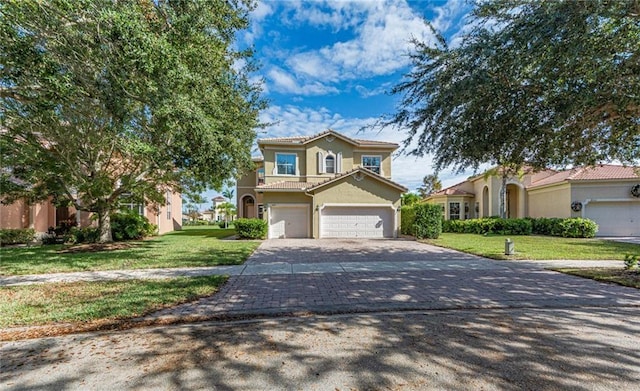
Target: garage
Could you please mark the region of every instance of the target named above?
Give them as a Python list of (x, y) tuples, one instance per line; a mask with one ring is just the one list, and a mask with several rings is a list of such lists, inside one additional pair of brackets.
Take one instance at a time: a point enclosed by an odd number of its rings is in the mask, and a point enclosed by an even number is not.
[(291, 204), (289, 205), (279, 205), (270, 207), (269, 216), (269, 238), (305, 238), (309, 237), (309, 204)]
[(330, 206), (322, 209), (320, 219), (320, 238), (393, 238), (395, 230), (394, 224), (395, 210), (389, 206), (360, 207), (352, 206)]
[(585, 205), (584, 216), (598, 223), (599, 229), (596, 236), (640, 236), (640, 202), (626, 201), (616, 201), (614, 202), (592, 202)]

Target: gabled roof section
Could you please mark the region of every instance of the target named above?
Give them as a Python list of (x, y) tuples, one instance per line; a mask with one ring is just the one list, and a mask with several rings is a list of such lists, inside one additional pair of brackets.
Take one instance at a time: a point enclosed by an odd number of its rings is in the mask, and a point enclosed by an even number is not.
[(338, 174), (333, 177), (326, 180), (322, 182), (317, 183), (310, 187), (305, 190), (308, 191), (316, 190), (323, 187), (328, 185), (348, 176), (360, 172), (369, 176), (399, 190), (403, 192), (407, 192), (409, 190), (407, 188), (374, 172), (366, 168), (358, 167), (351, 170)]
[(640, 167), (603, 164), (604, 165), (580, 167), (560, 172), (537, 181), (532, 181), (530, 188), (560, 183), (565, 181), (569, 182), (580, 181), (616, 180), (635, 179), (640, 179)]
[(455, 187), (459, 185), (460, 184), (435, 192), (430, 194), (429, 197), (438, 196), (453, 196), (451, 195), (460, 196), (475, 196), (475, 194), (473, 193), (468, 192)]
[(333, 136), (358, 147), (375, 147), (382, 148), (397, 149), (400, 145), (393, 143), (373, 140), (357, 139), (351, 138), (341, 134), (333, 130), (329, 129), (325, 131), (314, 135), (308, 136), (283, 137), (277, 138), (265, 138), (257, 140), (259, 145), (267, 144), (272, 145), (304, 145), (327, 136)]

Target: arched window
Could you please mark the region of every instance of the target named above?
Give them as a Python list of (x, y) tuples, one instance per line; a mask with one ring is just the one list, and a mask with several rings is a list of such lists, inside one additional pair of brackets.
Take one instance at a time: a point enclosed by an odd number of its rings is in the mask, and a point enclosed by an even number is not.
[(325, 159), (325, 172), (327, 173), (334, 174), (335, 172), (335, 160), (334, 156), (330, 155), (328, 155)]

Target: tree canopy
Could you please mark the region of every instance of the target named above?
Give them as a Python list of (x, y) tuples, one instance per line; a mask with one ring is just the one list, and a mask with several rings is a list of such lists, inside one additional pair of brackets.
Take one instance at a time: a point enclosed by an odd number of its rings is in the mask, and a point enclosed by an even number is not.
[(468, 32), (450, 43), (436, 32), (437, 42), (434, 46), (414, 39), (415, 50), (411, 55), (413, 68), (392, 92), (401, 96), (396, 112), (382, 120), (382, 125), (407, 130), (404, 152), (420, 156), (433, 153), (435, 171), (451, 166), (460, 171), (485, 163), (508, 166), (516, 171), (525, 164), (537, 168), (571, 164), (590, 165), (615, 159), (625, 163), (637, 163), (640, 158), (640, 3), (636, 0), (608, 1), (586, 1), (490, 0), (477, 3), (468, 21)]
[(1, 2), (0, 11), (0, 89), (2, 126), (0, 137), (2, 172), (0, 176), (3, 202), (11, 202), (19, 198), (37, 201), (53, 196), (56, 203), (72, 205), (77, 209), (97, 213), (105, 240), (109, 240), (109, 213), (118, 208), (118, 201), (124, 195), (151, 203), (163, 204), (165, 191), (190, 188), (221, 187), (225, 179), (236, 176), (252, 167), (251, 152), (260, 109), (264, 107), (259, 88), (248, 80), (254, 67), (251, 50), (239, 50), (235, 38), (238, 31), (248, 27), (248, 13), (254, 5), (252, 0), (151, 1), (71, 0), (18, 0)]
[(442, 184), (437, 174), (429, 174), (424, 176), (422, 185), (417, 188), (418, 193), (421, 198), (425, 198), (434, 192), (438, 191), (442, 189)]

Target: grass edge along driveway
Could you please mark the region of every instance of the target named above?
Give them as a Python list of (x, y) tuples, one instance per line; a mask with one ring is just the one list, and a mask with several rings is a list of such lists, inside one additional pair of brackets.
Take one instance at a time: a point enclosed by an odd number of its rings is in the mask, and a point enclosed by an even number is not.
[[(506, 235), (489, 235), (446, 233), (442, 233), (438, 239), (425, 239), (423, 242), (437, 246), (448, 248), (497, 260), (623, 260), (626, 254), (640, 254), (640, 245), (629, 243), (623, 243), (595, 238), (591, 239), (554, 237), (532, 235), (528, 236)], [(511, 256), (504, 255), (504, 244), (506, 237), (514, 241), (515, 254)]]
[(220, 229), (214, 226), (197, 226), (195, 227), (185, 227), (180, 231), (176, 231), (143, 241), (119, 242), (114, 244), (115, 249), (96, 251), (90, 247), (85, 251), (85, 246), (54, 245), (6, 248), (0, 249), (0, 275), (19, 275), (82, 271), (119, 270), (158, 268), (199, 267), (242, 264), (255, 250), (261, 241), (233, 240), (221, 240), (236, 233), (233, 229)]
[(57, 283), (9, 287), (0, 288), (0, 328), (54, 324), (63, 322), (77, 324), (115, 322), (142, 316), (160, 309), (195, 300), (215, 293), (226, 280), (226, 276), (215, 275), (196, 277), (180, 277), (168, 279)]

